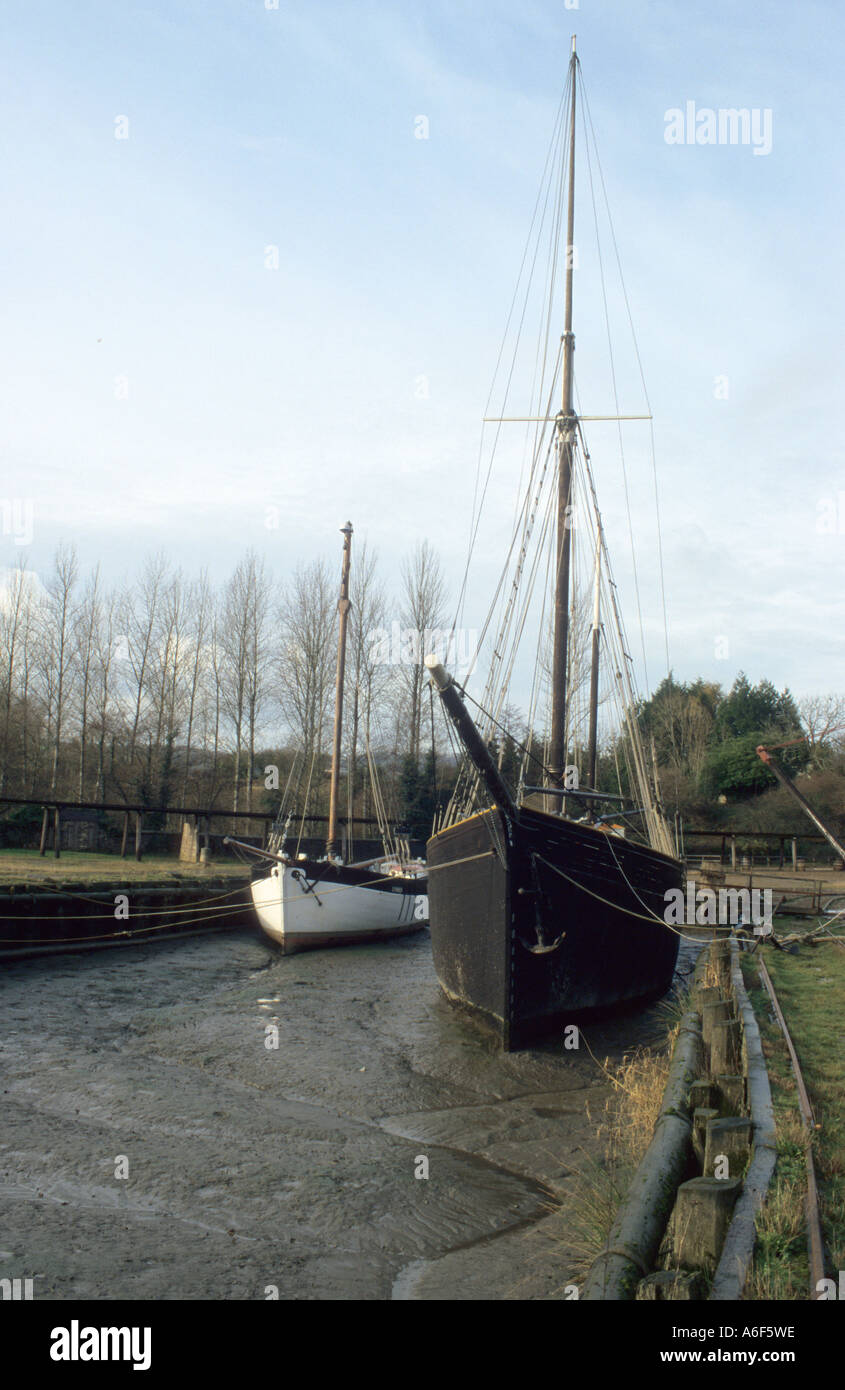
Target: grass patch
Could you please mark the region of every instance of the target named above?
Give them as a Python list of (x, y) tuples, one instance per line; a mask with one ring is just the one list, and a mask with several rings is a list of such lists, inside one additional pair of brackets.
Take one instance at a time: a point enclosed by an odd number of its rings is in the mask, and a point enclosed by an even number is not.
[(818, 1127), (812, 1138), (807, 1133), (799, 1110), (793, 1070), (782, 1031), (773, 1016), (768, 994), (759, 982), (755, 956), (743, 956), (742, 962), (750, 997), (757, 1016), (770, 1077), (778, 1140), (778, 1160), (774, 1180), (758, 1220), (759, 1242), (748, 1290), (752, 1298), (808, 1299), (810, 1293), (804, 1210), (806, 1187), (805, 1150), (811, 1141), (818, 1183), (827, 1275), (845, 1267), (845, 1117), (841, 1106), (845, 1088), (845, 950), (831, 943), (816, 948), (802, 946), (796, 955), (761, 947), (796, 1049)]
[(221, 876), (246, 879), (249, 873), (248, 866), (233, 860), (214, 861), (207, 866), (183, 862), (174, 857), (152, 855), (138, 863), (132, 858), (121, 859), (119, 855), (90, 852), (63, 851), (59, 859), (55, 859), (50, 852), (42, 858), (37, 850), (15, 849), (1, 849), (0, 854), (0, 887), (27, 885), (33, 887), (69, 883), (114, 883), (168, 881), (176, 877), (188, 881), (200, 881)]
[(603, 1142), (604, 1156), (602, 1161), (591, 1160), (576, 1172), (572, 1207), (567, 1214), (567, 1241), (572, 1253), (572, 1272), (576, 1279), (583, 1280), (593, 1262), (605, 1246), (614, 1220), (637, 1168), (651, 1141), (666, 1087), (672, 1050), (677, 1037), (679, 1020), (685, 1006), (683, 1002), (665, 1005), (669, 1033), (664, 1048), (657, 1050), (638, 1048), (616, 1064), (605, 1058), (602, 1069), (613, 1088), (598, 1126), (598, 1136)]

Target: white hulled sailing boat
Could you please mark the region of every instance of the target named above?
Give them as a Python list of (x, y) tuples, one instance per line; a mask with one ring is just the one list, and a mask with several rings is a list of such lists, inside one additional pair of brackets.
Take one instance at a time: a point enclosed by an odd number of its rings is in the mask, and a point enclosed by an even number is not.
[(259, 849), (230, 838), (228, 842), (272, 864), (268, 872), (255, 875), (251, 885), (252, 898), (261, 928), (289, 954), (303, 950), (367, 942), (417, 931), (428, 924), (427, 872), (423, 863), (412, 863), (393, 853), (365, 862), (345, 864), (339, 854), (338, 816), (347, 625), (350, 611), (349, 584), (353, 528), (349, 522), (341, 531), (344, 537), (340, 595), (335, 709), (326, 858), (318, 859)]

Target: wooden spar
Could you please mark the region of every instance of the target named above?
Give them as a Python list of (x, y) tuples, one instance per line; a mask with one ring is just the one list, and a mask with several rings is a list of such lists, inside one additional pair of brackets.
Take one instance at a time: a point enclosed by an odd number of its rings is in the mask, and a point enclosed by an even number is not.
[(336, 676), (336, 690), (330, 792), (329, 818), (327, 840), (327, 855), (330, 859), (337, 854), (338, 842), (338, 812), (342, 730), (343, 695), (348, 617), (351, 606), (349, 598), (349, 578), (353, 529), (348, 521), (346, 527), (341, 530), (344, 540), (340, 597), (338, 602), (339, 624)]
[(594, 604), (592, 637), (588, 753), (588, 786), (596, 790), (597, 762), (597, 724), (600, 636), (600, 581), (601, 559), (601, 528), (599, 523), (597, 534), (596, 545), (594, 587)]
[[(763, 744), (756, 748), (757, 754), (781, 784), (799, 804), (810, 819), (822, 833), (825, 838), (841, 857), (845, 860), (845, 847), (819, 814), (815, 812), (783, 768)], [(804, 742), (802, 738), (794, 742)]]
[(427, 655), (425, 659), (425, 665), (440, 696), (444, 706), (460, 737), (468, 754), (482, 778), (492, 801), (514, 820), (519, 818), (518, 810), (509, 790), (503, 780), (489, 751), (458, 693), (454, 680), (439, 661), (436, 655)]
[(570, 71), (571, 89), (565, 295), (565, 324), (561, 414), (558, 418), (558, 481), (557, 564), (555, 596), (554, 646), (552, 670), (552, 707), (550, 749), (550, 776), (552, 785), (562, 786), (566, 759), (566, 715), (571, 525), (572, 470), (575, 430), (573, 411), (573, 359), (574, 341), (572, 333), (575, 125), (577, 57), (573, 37)]

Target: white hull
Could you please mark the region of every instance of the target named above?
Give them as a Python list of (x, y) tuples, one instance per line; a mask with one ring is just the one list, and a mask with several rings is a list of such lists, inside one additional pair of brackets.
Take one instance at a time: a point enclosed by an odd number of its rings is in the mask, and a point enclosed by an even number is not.
[(272, 868), (267, 876), (254, 880), (251, 886), (252, 896), (261, 927), (287, 954), (308, 949), (373, 940), (419, 930), (428, 924), (428, 900), (426, 892), (406, 892), (398, 885), (379, 889), (309, 880), (299, 868), (281, 864)]

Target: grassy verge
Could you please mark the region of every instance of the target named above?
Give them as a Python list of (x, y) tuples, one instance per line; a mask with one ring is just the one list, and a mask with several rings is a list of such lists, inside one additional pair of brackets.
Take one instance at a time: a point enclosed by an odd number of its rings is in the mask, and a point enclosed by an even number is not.
[(138, 863), (132, 858), (121, 859), (118, 855), (89, 852), (63, 851), (58, 860), (50, 854), (42, 858), (36, 850), (0, 849), (0, 887), (25, 884), (34, 887), (68, 883), (141, 882), (170, 881), (176, 878), (193, 881), (223, 876), (246, 879), (249, 871), (247, 866), (234, 860), (215, 860), (207, 866), (183, 862), (173, 857), (151, 856)]
[(686, 1001), (673, 1001), (664, 1005), (667, 1030), (666, 1043), (659, 1049), (636, 1049), (615, 1064), (606, 1059), (601, 1067), (613, 1088), (598, 1122), (598, 1136), (603, 1143), (603, 1159), (586, 1162), (576, 1174), (572, 1206), (567, 1215), (567, 1238), (572, 1254), (572, 1274), (579, 1282), (584, 1279), (597, 1256), (604, 1249), (617, 1212), (627, 1193), (636, 1170), (652, 1139), (667, 1083), (671, 1057)]
[[(803, 947), (795, 955), (761, 947), (797, 1052), (818, 1127), (812, 1139), (828, 1275), (845, 1267), (845, 1052), (843, 1033), (845, 1010), (845, 949), (831, 944), (815, 948)], [(759, 980), (755, 956), (742, 957), (748, 991), (758, 1019), (771, 1084), (778, 1139), (778, 1160), (775, 1176), (758, 1223), (758, 1246), (747, 1296), (758, 1299), (807, 1299), (810, 1295), (804, 1205), (806, 1186), (805, 1151), (808, 1139), (798, 1105), (794, 1075), (783, 1034), (772, 1013), (768, 995)]]

